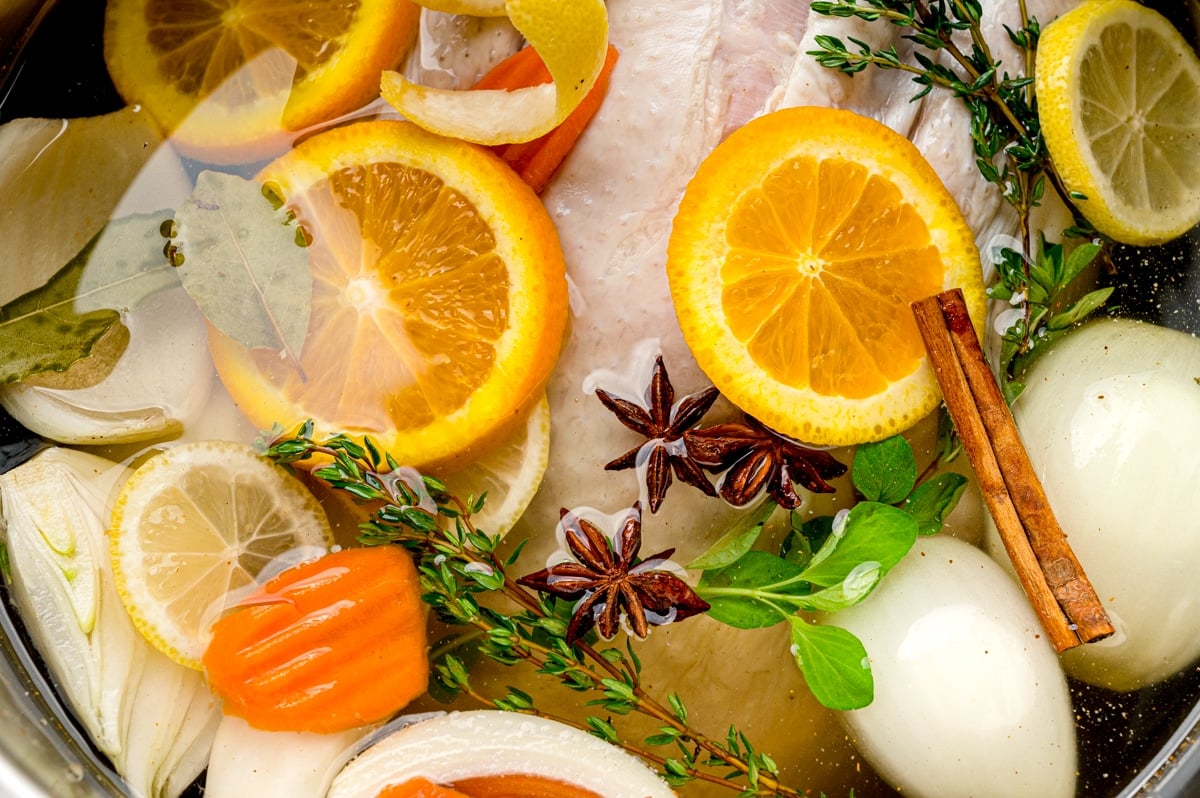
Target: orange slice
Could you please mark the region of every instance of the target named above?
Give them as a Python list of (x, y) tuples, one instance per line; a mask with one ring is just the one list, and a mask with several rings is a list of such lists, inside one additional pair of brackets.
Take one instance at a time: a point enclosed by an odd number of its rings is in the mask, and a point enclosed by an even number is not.
[(703, 163), (687, 189), (674, 222), (666, 263), (672, 295), (684, 337), (702, 369), (727, 398), (777, 431), (820, 445), (846, 445), (881, 439), (909, 427), (934, 408), (940, 396), (908, 303), (954, 286), (962, 287), (977, 326), (984, 317), (984, 290), (974, 236), (936, 174), (910, 142), (876, 121), (841, 110), (806, 107), (779, 111), (754, 120), (725, 140)]
[(291, 207), (312, 240), (308, 249), (314, 281), (310, 322), (298, 367), (271, 350), (250, 350), (212, 329), (210, 346), (222, 381), (244, 412), (261, 427), (315, 420), (318, 435), (340, 432), (370, 436), (402, 464), (425, 468), (456, 468), (478, 458), (504, 439), (539, 397), (559, 352), (567, 315), (565, 268), (556, 230), (538, 197), (499, 158), (477, 146), (431, 134), (406, 122), (372, 121), (336, 128), (309, 139), (268, 166), (258, 176)]
[(143, 104), (186, 152), (218, 162), (266, 157), (281, 150), (294, 132), (358, 108), (377, 96), (381, 72), (398, 64), (416, 33), (420, 9), (409, 0), (371, 0), (317, 5), (298, 0), (108, 0), (103, 53), (115, 86), (128, 103)]

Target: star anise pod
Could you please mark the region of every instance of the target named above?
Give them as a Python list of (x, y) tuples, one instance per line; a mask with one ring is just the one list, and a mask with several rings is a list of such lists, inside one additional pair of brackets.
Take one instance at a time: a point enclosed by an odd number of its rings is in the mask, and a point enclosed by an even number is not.
[(745, 416), (745, 423), (725, 423), (690, 431), (685, 434), (686, 447), (695, 461), (713, 472), (726, 471), (718, 484), (720, 495), (734, 506), (746, 505), (765, 488), (772, 500), (785, 509), (796, 509), (803, 501), (794, 488), (796, 482), (815, 493), (828, 493), (836, 490), (825, 481), (843, 475), (848, 468), (824, 451), (812, 449), (776, 432), (750, 416)]
[(643, 560), (638, 559), (642, 536), (640, 503), (635, 503), (622, 524), (615, 551), (608, 537), (593, 524), (564, 508), (561, 512), (561, 522), (569, 549), (577, 562), (564, 562), (518, 579), (518, 584), (570, 600), (582, 599), (576, 607), (566, 634), (566, 641), (572, 644), (594, 627), (604, 639), (612, 639), (616, 634), (623, 614), (636, 635), (645, 639), (649, 627), (681, 620), (708, 610), (710, 606), (675, 574), (660, 567), (675, 551), (669, 548)]
[(699, 489), (709, 496), (717, 496), (716, 491), (701, 467), (691, 458), (683, 440), (684, 433), (695, 426), (720, 395), (715, 387), (691, 394), (675, 405), (675, 394), (661, 356), (657, 356), (650, 384), (645, 391), (645, 407), (618, 397), (602, 389), (596, 389), (597, 398), (628, 428), (646, 437), (648, 442), (639, 445), (606, 464), (605, 470), (624, 470), (639, 465), (639, 458), (644, 456), (647, 470), (646, 482), (651, 513), (657, 512), (672, 481), (672, 471), (679, 480)]

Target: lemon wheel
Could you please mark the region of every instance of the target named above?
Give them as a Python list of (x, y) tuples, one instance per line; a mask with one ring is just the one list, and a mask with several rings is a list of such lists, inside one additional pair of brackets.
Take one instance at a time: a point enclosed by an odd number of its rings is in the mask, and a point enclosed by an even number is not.
[(233, 596), (253, 586), (262, 570), (276, 563), (314, 558), (324, 553), (332, 543), (332, 535), (323, 511), (309, 492), (281, 468), (255, 453), (251, 447), (228, 442), (204, 442), (177, 445), (147, 460), (121, 487), (114, 505), (111, 522), (111, 550), (116, 588), (137, 628), (148, 641), (176, 662), (198, 669), (214, 623)]
[(1054, 164), (1077, 207), (1097, 230), (1119, 241), (1137, 245), (1159, 244), (1177, 237), (1200, 222), (1200, 119), (1193, 110), (1200, 106), (1200, 59), (1165, 17), (1131, 0), (1088, 0), (1048, 25), (1039, 40), (1035, 85), (1043, 134)]

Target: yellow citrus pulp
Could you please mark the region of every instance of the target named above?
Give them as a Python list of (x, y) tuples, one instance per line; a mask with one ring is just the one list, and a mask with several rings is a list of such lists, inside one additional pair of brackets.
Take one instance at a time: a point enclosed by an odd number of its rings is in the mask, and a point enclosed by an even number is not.
[(249, 350), (213, 329), (209, 342), (222, 381), (242, 410), (261, 428), (279, 422), (289, 427), (313, 418), (318, 436), (339, 432), (369, 436), (400, 463), (440, 473), (458, 468), (490, 451), (526, 418), (526, 410), (538, 399), (558, 355), (567, 317), (565, 268), (556, 230), (538, 197), (498, 157), (473, 145), (431, 134), (406, 122), (376, 121), (336, 128), (307, 140), (263, 170), (259, 177), (286, 202), (313, 241), (308, 249), (314, 282), (309, 330), (297, 366), (274, 351)]
[(1035, 74), (1035, 86), (1043, 134), (1053, 162), (1077, 207), (1097, 230), (1121, 242), (1139, 245), (1159, 244), (1180, 235), (1200, 222), (1200, 118), (1193, 112), (1200, 104), (1200, 60), (1181, 34), (1162, 15), (1131, 0), (1088, 0), (1048, 25), (1039, 40)]
[(228, 442), (201, 442), (174, 446), (146, 461), (121, 487), (113, 508), (110, 529), (115, 585), (136, 627), (148, 641), (176, 662), (199, 669), (212, 624), (238, 590), (252, 587), (263, 568), (282, 555), (312, 558), (323, 554), (332, 543), (332, 533), (320, 505), (298, 481), (247, 446)]
[(219, 162), (267, 157), (285, 146), (290, 133), (349, 112), (377, 96), (381, 72), (398, 64), (416, 33), (420, 9), (409, 0), (360, 0), (319, 4), (286, 0), (108, 0), (103, 51), (114, 84), (128, 103), (142, 104), (188, 153)]
[(782, 110), (756, 119), (733, 134), (705, 160), (685, 192), (672, 231), (666, 264), (673, 300), (684, 337), (702, 369), (729, 400), (776, 430), (817, 445), (847, 445), (884, 438), (912, 425), (934, 408), (941, 398), (908, 304), (951, 287), (962, 287), (976, 326), (983, 320), (985, 299), (979, 259), (971, 231), (934, 171), (909, 141), (874, 121), (846, 111), (807, 107)]

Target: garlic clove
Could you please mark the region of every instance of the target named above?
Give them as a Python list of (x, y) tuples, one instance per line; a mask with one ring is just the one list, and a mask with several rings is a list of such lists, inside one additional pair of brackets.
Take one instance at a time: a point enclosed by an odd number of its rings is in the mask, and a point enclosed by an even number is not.
[(34, 384), (37, 379), (0, 388), (0, 403), (18, 421), (32, 431), (59, 443), (94, 444), (139, 441), (177, 433), (202, 413), (214, 381), (214, 371), (206, 343), (206, 326), (202, 313), (181, 288), (164, 291), (148, 299), (144, 306), (126, 313), (123, 319), (130, 332), (129, 344), (105, 379), (87, 387), (52, 387)]
[(432, 717), (384, 734), (349, 763), (334, 780), (327, 798), (375, 798), (385, 787), (419, 777), (444, 785), (470, 778), (516, 774), (536, 776), (570, 784), (609, 798), (674, 798), (673, 790), (642, 762), (626, 752), (580, 730), (549, 719), (515, 713), (488, 710), (451, 713)]

